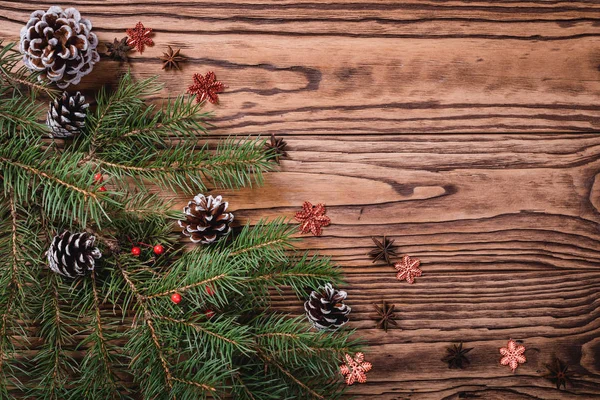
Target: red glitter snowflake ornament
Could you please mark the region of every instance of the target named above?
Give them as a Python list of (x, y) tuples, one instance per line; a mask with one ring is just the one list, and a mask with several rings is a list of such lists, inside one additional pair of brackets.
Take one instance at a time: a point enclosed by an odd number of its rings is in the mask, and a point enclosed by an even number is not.
[(342, 364), (340, 367), (340, 373), (347, 378), (345, 380), (347, 385), (352, 385), (357, 381), (360, 383), (365, 383), (367, 380), (366, 372), (370, 371), (372, 368), (372, 363), (364, 361), (364, 354), (359, 352), (352, 358), (349, 354), (345, 354), (346, 364)]
[(204, 76), (201, 74), (194, 74), (193, 77), (194, 84), (188, 87), (188, 93), (195, 95), (198, 103), (207, 100), (211, 103), (216, 104), (220, 101), (217, 94), (223, 91), (225, 86), (222, 82), (216, 80), (214, 72), (210, 71)]
[(314, 236), (320, 236), (322, 233), (322, 227), (330, 225), (330, 218), (325, 215), (326, 210), (324, 204), (318, 204), (314, 207), (309, 201), (305, 201), (300, 212), (296, 213), (295, 218), (297, 221), (301, 222), (300, 229), (302, 233), (307, 233), (311, 232)]
[(394, 264), (395, 269), (398, 271), (397, 276), (396, 276), (398, 280), (406, 280), (410, 284), (414, 284), (414, 278), (422, 275), (422, 271), (418, 268), (420, 264), (420, 260), (416, 258), (412, 258), (408, 255), (404, 255), (401, 260), (401, 261)]
[(135, 47), (138, 52), (143, 53), (146, 45), (153, 46), (154, 44), (153, 40), (149, 37), (152, 32), (152, 29), (148, 29), (139, 21), (133, 29), (127, 29), (126, 31), (128, 38), (127, 44), (131, 47)]
[(519, 365), (526, 362), (526, 357), (523, 355), (526, 350), (524, 346), (518, 345), (514, 340), (510, 339), (508, 343), (506, 348), (500, 348), (499, 352), (503, 357), (500, 361), (501, 365), (508, 365), (511, 369), (514, 373)]

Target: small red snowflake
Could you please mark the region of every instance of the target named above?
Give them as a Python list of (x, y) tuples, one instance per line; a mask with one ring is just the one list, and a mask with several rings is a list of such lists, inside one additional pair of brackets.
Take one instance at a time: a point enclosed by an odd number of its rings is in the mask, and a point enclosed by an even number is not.
[(401, 261), (394, 264), (395, 269), (398, 271), (397, 276), (396, 276), (398, 280), (406, 280), (410, 284), (414, 283), (414, 278), (422, 275), (422, 271), (418, 268), (420, 264), (420, 260), (414, 257), (414, 259), (407, 255), (404, 255), (401, 260)]
[(500, 361), (501, 365), (508, 365), (511, 369), (513, 373), (519, 365), (526, 362), (526, 357), (523, 355), (525, 351), (525, 347), (517, 344), (514, 340), (510, 339), (508, 342), (507, 347), (503, 348), (500, 348), (499, 352), (503, 357)]
[(301, 222), (300, 229), (302, 233), (307, 233), (311, 232), (314, 236), (320, 236), (322, 233), (322, 227), (330, 225), (330, 218), (325, 215), (325, 205), (321, 204), (314, 206), (309, 202), (305, 201), (300, 212), (296, 213), (295, 218), (297, 221)]
[(351, 385), (357, 381), (360, 383), (365, 383), (367, 380), (366, 372), (370, 371), (372, 368), (372, 363), (364, 361), (364, 354), (360, 352), (356, 353), (353, 359), (349, 354), (345, 354), (346, 364), (342, 364), (340, 367), (340, 373), (347, 378), (345, 380), (347, 385)]
[(142, 53), (145, 49), (145, 45), (151, 46), (155, 45), (154, 44), (153, 40), (149, 37), (152, 32), (152, 29), (148, 29), (139, 21), (133, 29), (127, 29), (126, 31), (128, 38), (127, 44), (131, 47), (135, 47), (138, 52)]
[(188, 87), (188, 93), (195, 95), (198, 103), (208, 99), (209, 102), (216, 104), (219, 102), (218, 93), (222, 92), (225, 86), (222, 82), (216, 80), (214, 72), (210, 71), (204, 77), (200, 74), (194, 74), (193, 77), (194, 84)]

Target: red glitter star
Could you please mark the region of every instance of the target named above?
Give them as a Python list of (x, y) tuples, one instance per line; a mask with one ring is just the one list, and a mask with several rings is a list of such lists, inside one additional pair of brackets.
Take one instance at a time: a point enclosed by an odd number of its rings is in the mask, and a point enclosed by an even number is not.
[(407, 255), (404, 255), (401, 260), (401, 261), (394, 264), (395, 269), (398, 271), (397, 276), (396, 276), (398, 280), (406, 280), (410, 284), (414, 283), (414, 278), (422, 275), (422, 271), (418, 268), (420, 264), (420, 260), (414, 257), (414, 259)]
[(217, 93), (222, 92), (225, 86), (222, 82), (216, 80), (214, 72), (210, 71), (204, 77), (200, 74), (194, 74), (193, 76), (194, 84), (188, 87), (188, 93), (198, 96), (196, 99), (198, 103), (208, 99), (208, 101), (216, 105), (219, 101)]
[(318, 204), (314, 207), (309, 201), (305, 201), (302, 206), (302, 211), (295, 214), (295, 219), (301, 222), (300, 229), (302, 233), (307, 233), (311, 232), (314, 236), (320, 236), (322, 232), (322, 227), (330, 225), (330, 218), (324, 215), (326, 211), (324, 204)]
[(372, 368), (372, 363), (364, 361), (364, 354), (360, 352), (356, 353), (353, 359), (349, 354), (345, 354), (346, 364), (342, 364), (340, 367), (341, 374), (347, 378), (345, 380), (347, 385), (351, 385), (357, 381), (360, 383), (365, 383), (367, 380), (366, 372), (370, 371)]
[(526, 362), (526, 358), (523, 354), (525, 351), (525, 347), (517, 344), (516, 342), (511, 339), (508, 341), (507, 348), (500, 348), (499, 352), (503, 357), (500, 361), (501, 365), (509, 365), (513, 373), (519, 365)]
[(131, 47), (135, 47), (138, 52), (142, 53), (145, 49), (145, 45), (151, 46), (155, 45), (154, 44), (153, 40), (149, 37), (152, 32), (152, 29), (148, 29), (139, 21), (133, 29), (127, 29), (126, 31), (128, 38), (127, 44)]

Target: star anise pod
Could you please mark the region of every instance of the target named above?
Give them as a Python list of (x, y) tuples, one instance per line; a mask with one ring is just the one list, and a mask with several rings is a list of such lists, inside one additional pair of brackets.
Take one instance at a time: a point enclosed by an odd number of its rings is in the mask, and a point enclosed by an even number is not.
[(395, 318), (394, 310), (395, 306), (394, 304), (388, 304), (384, 299), (381, 306), (373, 304), (376, 314), (372, 318), (377, 321), (376, 325), (378, 329), (383, 329), (386, 333), (390, 324), (397, 326), (397, 322), (394, 320)]
[(559, 391), (562, 385), (566, 389), (568, 383), (572, 386), (574, 386), (571, 377), (575, 374), (568, 370), (568, 365), (559, 359), (555, 357), (551, 364), (545, 364), (548, 372), (544, 377), (549, 380), (555, 384)]
[(288, 144), (281, 138), (275, 138), (274, 134), (271, 134), (270, 142), (266, 142), (265, 147), (274, 154), (274, 158), (277, 163), (279, 163), (281, 157), (287, 157), (287, 153), (285, 149)]
[(169, 44), (168, 49), (170, 49), (159, 58), (163, 61), (163, 65), (162, 69), (168, 70), (175, 69), (180, 70), (179, 63), (185, 61), (186, 59), (185, 57), (180, 55), (181, 49), (173, 50)]
[(107, 48), (106, 55), (110, 57), (111, 59), (119, 61), (128, 61), (128, 52), (133, 48), (128, 45), (128, 38), (124, 36), (120, 41), (115, 38), (113, 43), (108, 42), (104, 44)]
[(368, 253), (373, 259), (373, 264), (379, 260), (385, 260), (388, 265), (392, 264), (391, 263), (391, 256), (396, 256), (395, 250), (393, 244), (395, 240), (393, 239), (389, 239), (384, 235), (382, 240), (380, 241), (374, 237), (371, 238), (377, 247)]
[(444, 362), (448, 363), (448, 367), (451, 369), (462, 369), (467, 366), (470, 362), (466, 355), (469, 352), (474, 348), (463, 348), (463, 344), (462, 341), (459, 345), (455, 344), (447, 348), (447, 352), (446, 356), (441, 359)]

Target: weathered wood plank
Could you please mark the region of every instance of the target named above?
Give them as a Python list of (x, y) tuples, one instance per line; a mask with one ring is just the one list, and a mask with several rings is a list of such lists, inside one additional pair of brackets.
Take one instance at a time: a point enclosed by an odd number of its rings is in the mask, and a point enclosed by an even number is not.
[[(351, 324), (371, 344), (370, 360), (376, 365), (368, 384), (354, 388), (354, 393), (384, 399), (482, 398), (487, 399), (562, 399), (600, 397), (599, 328), (600, 242), (598, 189), (600, 135), (391, 135), (311, 137), (288, 135), (289, 159), (282, 162), (282, 172), (268, 175), (265, 188), (225, 193), (240, 220), (286, 215), (290, 219), (304, 200), (327, 203), (332, 223), (319, 238), (307, 237), (299, 246), (327, 254), (345, 269), (353, 318)], [(421, 258), (424, 273), (413, 286), (396, 280), (394, 268), (372, 263), (366, 254), (371, 248), (370, 236), (385, 234), (395, 239), (401, 252)], [(578, 375), (576, 388), (560, 393), (541, 377), (554, 354), (567, 361)], [(510, 338), (524, 340), (528, 360), (514, 375), (505, 367), (500, 366), (498, 349)], [(466, 371), (451, 371), (440, 360), (448, 344), (463, 341), (473, 348), (471, 365)], [(384, 299), (397, 305), (398, 327), (386, 334), (374, 328), (372, 305)], [(303, 311), (298, 301), (290, 296), (280, 299), (275, 306), (299, 313)]]
[[(287, 140), (289, 152), (278, 173), (268, 174), (264, 187), (223, 192), (240, 222), (283, 216), (292, 218), (304, 200), (326, 203), (332, 223), (320, 238), (306, 237), (299, 247), (331, 256), (346, 271), (353, 326), (370, 344), (369, 358), (375, 365), (367, 384), (352, 388), (359, 398), (396, 399), (600, 399), (600, 290), (600, 134), (600, 69), (600, 4), (596, 1), (393, 1), (335, 0), (324, 2), (293, 0), (270, 2), (231, 0), (226, 2), (178, 1), (83, 0), (67, 2), (92, 19), (102, 41), (112, 40), (140, 20), (156, 30), (156, 46), (133, 56), (129, 66), (104, 60), (80, 86), (88, 94), (130, 67), (138, 77), (158, 74), (167, 85), (156, 101), (184, 92), (193, 72), (213, 70), (229, 87), (214, 110), (216, 127), (210, 141), (233, 134), (251, 135), (276, 133)], [(401, 252), (421, 258), (424, 273), (413, 286), (396, 280), (393, 268), (371, 263), (366, 255), (372, 244), (370, 237), (385, 234), (395, 239)], [(50, 0), (33, 2), (0, 0), (0, 38), (15, 39), (29, 12), (55, 3)], [(541, 377), (554, 354), (566, 360), (577, 374), (576, 387), (560, 392)], [(528, 361), (513, 374), (499, 363), (498, 350), (510, 337), (525, 342)], [(386, 333), (373, 328), (371, 305), (384, 299), (398, 305), (398, 327)], [(455, 372), (440, 361), (446, 345), (463, 340), (472, 348), (470, 368)], [(190, 59), (181, 72), (163, 72), (157, 58), (168, 44), (180, 47)], [(301, 302), (287, 294), (276, 302), (276, 307), (301, 313)], [(447, 133), (581, 131), (577, 134), (451, 134)], [(193, 194), (169, 194), (180, 207)]]
[[(167, 86), (164, 96), (184, 92), (194, 72), (213, 70), (229, 87), (218, 110), (218, 132), (232, 134), (283, 133), (306, 134), (360, 134), (414, 132), (593, 131), (600, 129), (600, 56), (594, 49), (600, 34), (600, 6), (595, 2), (453, 2), (285, 2), (273, 4), (254, 2), (152, 2), (147, 8), (136, 2), (111, 2), (110, 8), (103, 1), (76, 2), (82, 13), (92, 19), (102, 41), (123, 36), (125, 28), (140, 20), (154, 29), (156, 46), (132, 57), (131, 68), (141, 76), (160, 74)], [(31, 10), (47, 6), (50, 2), (27, 4), (17, 1), (0, 1), (3, 18), (0, 23), (0, 37), (15, 38)], [(191, 60), (180, 73), (162, 73), (158, 57), (168, 44), (181, 48)], [(100, 82), (111, 81), (125, 66), (106, 62), (84, 81), (84, 87), (95, 87)]]

